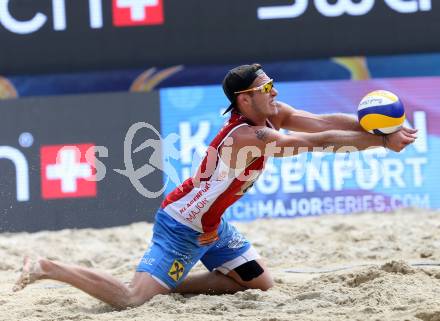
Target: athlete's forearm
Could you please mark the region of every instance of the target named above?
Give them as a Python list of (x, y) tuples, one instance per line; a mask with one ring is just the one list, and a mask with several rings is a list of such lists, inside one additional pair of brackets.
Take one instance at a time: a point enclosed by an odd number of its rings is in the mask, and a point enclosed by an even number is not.
[(322, 147), (327, 149), (331, 147), (333, 152), (343, 152), (351, 150), (364, 150), (371, 147), (378, 147), (383, 146), (384, 142), (382, 136), (370, 134), (364, 131), (340, 130), (330, 130), (312, 135), (309, 139), (310, 139), (313, 147)]
[(321, 115), (322, 119), (328, 124), (328, 130), (342, 130), (359, 131), (363, 131), (362, 127), (360, 126), (358, 121), (354, 116), (346, 114), (330, 114), (328, 115)]
[(384, 146), (383, 136), (370, 134), (364, 131), (330, 130), (317, 133), (296, 133), (289, 135), (283, 135), (264, 129), (262, 129), (257, 132), (257, 137), (265, 142), (264, 148), (260, 145), (260, 150), (264, 150), (264, 155), (268, 156), (283, 157), (293, 156), (301, 153), (317, 151), (328, 152), (347, 152), (364, 150), (371, 147), (377, 147)]

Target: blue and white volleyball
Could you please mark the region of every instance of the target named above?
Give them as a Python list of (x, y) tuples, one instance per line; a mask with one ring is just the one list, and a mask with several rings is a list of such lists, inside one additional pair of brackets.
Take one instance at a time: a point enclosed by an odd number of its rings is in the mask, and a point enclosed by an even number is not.
[(366, 95), (359, 104), (358, 109), (358, 118), (362, 128), (371, 133), (380, 135), (389, 134), (395, 132), (401, 128), (405, 119), (405, 114), (404, 107), (398, 96), (391, 92), (383, 90), (376, 90)]

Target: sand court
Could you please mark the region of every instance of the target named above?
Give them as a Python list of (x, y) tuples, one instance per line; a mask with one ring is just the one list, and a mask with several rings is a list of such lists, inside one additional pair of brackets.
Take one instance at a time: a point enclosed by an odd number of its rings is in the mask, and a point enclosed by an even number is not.
[[(334, 215), (296, 219), (259, 220), (252, 222), (235, 224), (252, 242), (261, 255), (265, 258), (275, 278), (275, 287), (269, 291), (249, 290), (232, 295), (210, 296), (206, 295), (186, 296), (175, 294), (155, 297), (149, 302), (140, 307), (118, 312), (70, 286), (52, 281), (39, 281), (16, 293), (12, 292), (14, 281), (18, 277), (23, 255), (41, 256), (103, 270), (128, 283), (136, 266), (151, 237), (151, 224), (138, 223), (127, 226), (99, 230), (91, 229), (30, 233), (0, 233), (0, 320), (212, 320), (420, 320), (429, 321), (440, 320), (440, 217), (438, 212), (419, 210), (406, 210), (389, 214), (362, 214), (346, 216)], [(204, 270), (203, 266), (199, 263), (193, 271)]]

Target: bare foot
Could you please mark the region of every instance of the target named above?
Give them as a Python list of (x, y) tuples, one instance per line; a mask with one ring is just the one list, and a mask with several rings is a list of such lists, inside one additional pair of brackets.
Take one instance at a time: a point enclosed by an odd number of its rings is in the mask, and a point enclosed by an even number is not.
[(32, 260), (30, 257), (26, 256), (23, 261), (22, 273), (21, 274), (19, 278), (15, 284), (13, 288), (14, 293), (23, 289), (28, 285), (36, 281), (41, 277), (42, 273), (41, 264), (37, 261)]

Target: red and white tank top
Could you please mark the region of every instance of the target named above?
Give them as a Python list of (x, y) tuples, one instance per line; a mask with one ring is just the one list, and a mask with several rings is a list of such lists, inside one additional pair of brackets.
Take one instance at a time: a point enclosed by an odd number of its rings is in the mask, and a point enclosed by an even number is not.
[[(220, 223), (221, 217), (227, 208), (237, 201), (255, 181), (264, 169), (265, 161), (265, 156), (254, 158), (252, 162), (242, 169), (234, 169), (225, 164), (220, 157), (220, 150), (229, 136), (240, 127), (252, 125), (251, 121), (241, 115), (236, 113), (232, 113), (231, 117), (210, 144), (209, 148), (213, 153), (207, 153), (194, 177), (189, 178), (167, 195), (161, 206), (164, 211), (179, 222), (193, 229), (202, 233), (207, 233), (215, 231)], [(200, 182), (196, 187), (194, 182)], [(268, 126), (273, 127), (268, 121)], [(208, 167), (212, 168), (209, 170), (205, 169)]]

